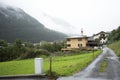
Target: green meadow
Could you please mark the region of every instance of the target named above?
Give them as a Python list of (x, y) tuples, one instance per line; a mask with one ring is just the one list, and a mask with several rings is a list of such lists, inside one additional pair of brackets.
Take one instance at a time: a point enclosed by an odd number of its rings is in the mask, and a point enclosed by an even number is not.
[[(102, 51), (94, 51), (94, 55), (93, 52), (84, 53), (80, 54), (65, 56), (55, 56), (51, 59), (53, 59), (52, 64), (52, 71), (56, 74), (58, 75), (56, 76), (66, 76), (71, 75), (78, 72), (83, 69), (98, 56), (101, 52)], [(34, 59), (28, 59), (26, 60), (20, 60), (12, 61), (4, 62), (0, 62), (0, 76), (7, 75), (12, 75), (27, 74), (34, 74)], [(48, 74), (49, 72), (49, 58), (47, 57), (48, 58), (44, 58), (44, 65), (43, 63), (44, 68), (43, 70), (45, 74)]]
[(120, 56), (120, 41), (116, 41), (116, 42), (111, 43), (113, 44), (108, 45), (108, 47), (115, 51), (115, 52), (119, 58)]

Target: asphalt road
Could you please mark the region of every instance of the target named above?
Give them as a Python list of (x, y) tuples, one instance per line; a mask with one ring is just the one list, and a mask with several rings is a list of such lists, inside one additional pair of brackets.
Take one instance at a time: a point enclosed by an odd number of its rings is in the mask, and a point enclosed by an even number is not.
[[(120, 68), (119, 70), (120, 66), (120, 63), (118, 58), (112, 50), (106, 47), (107, 48), (104, 48), (102, 53), (92, 62), (89, 66), (82, 71), (80, 71), (79, 73), (72, 75), (74, 76), (62, 77), (58, 78), (57, 80), (120, 80)], [(100, 66), (103, 61), (106, 61), (108, 65), (107, 64), (106, 72), (103, 73), (99, 72), (99, 70)]]

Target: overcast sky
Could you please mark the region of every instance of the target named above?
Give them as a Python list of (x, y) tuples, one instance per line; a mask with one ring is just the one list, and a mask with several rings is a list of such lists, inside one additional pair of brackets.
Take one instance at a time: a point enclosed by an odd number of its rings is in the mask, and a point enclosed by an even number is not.
[(39, 15), (40, 12), (42, 11), (54, 17), (57, 17), (64, 20), (68, 22), (72, 25), (74, 26), (75, 32), (74, 32), (69, 31), (74, 34), (75, 33), (79, 34), (82, 27), (84, 31), (84, 34), (89, 35), (91, 35), (98, 32), (103, 31), (110, 31), (117, 28), (119, 25), (120, 27), (120, 0), (0, 0), (0, 2), (4, 2), (4, 3), (19, 7), (23, 9), (23, 10), (37, 19)]

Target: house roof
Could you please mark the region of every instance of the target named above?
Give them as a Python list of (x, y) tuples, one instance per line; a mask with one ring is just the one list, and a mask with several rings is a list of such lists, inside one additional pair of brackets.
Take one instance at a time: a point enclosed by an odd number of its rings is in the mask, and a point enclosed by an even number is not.
[(94, 36), (104, 33), (105, 34), (109, 34), (109, 32), (106, 32), (102, 31), (98, 33), (93, 35)]
[(83, 38), (89, 38), (85, 35), (81, 35), (83, 36), (75, 36), (65, 37), (68, 39), (77, 39), (80, 38), (78, 39)]

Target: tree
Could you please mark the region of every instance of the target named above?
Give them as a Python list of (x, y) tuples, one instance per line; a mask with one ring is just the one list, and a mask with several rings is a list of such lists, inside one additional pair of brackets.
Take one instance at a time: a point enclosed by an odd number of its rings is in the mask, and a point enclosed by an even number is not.
[(16, 39), (14, 43), (14, 47), (16, 48), (20, 48), (19, 49), (23, 47), (21, 40), (17, 39)]
[(30, 42), (25, 42), (24, 45), (25, 43), (25, 47), (32, 48), (34, 48), (34, 45)]
[(40, 48), (44, 49), (50, 52), (54, 52), (52, 44), (44, 41), (42, 41), (40, 46), (42, 46)]
[(111, 32), (108, 38), (109, 43), (113, 43), (112, 42), (120, 40), (120, 26), (116, 29), (115, 29), (112, 31)]
[(8, 60), (8, 56), (7, 58), (8, 54), (6, 53), (7, 51), (7, 49), (6, 49), (8, 45), (7, 46), (7, 42), (1, 39), (0, 40), (0, 61), (3, 61)]
[(16, 58), (20, 57), (20, 55), (24, 54), (25, 50), (25, 48), (22, 43), (21, 40), (17, 39), (16, 39), (13, 45), (13, 52), (14, 58)]
[(1, 39), (0, 40), (0, 47), (7, 47), (8, 46), (7, 42)]

